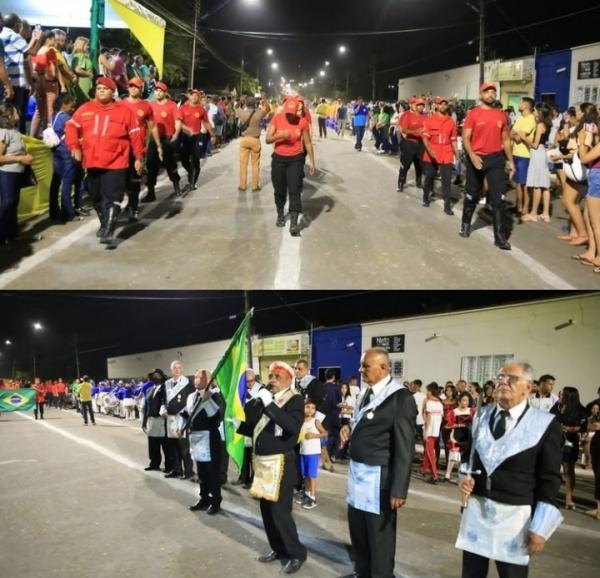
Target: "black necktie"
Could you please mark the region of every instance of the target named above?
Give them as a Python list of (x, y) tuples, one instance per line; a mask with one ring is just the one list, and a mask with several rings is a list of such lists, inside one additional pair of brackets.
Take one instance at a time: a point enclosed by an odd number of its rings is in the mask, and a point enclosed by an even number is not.
[(367, 406), (369, 403), (371, 399), (373, 392), (372, 388), (368, 387), (367, 392), (364, 397), (361, 404), (361, 409)]
[(493, 431), (493, 435), (496, 440), (503, 436), (506, 430), (506, 420), (509, 414), (509, 410), (500, 410), (500, 416)]

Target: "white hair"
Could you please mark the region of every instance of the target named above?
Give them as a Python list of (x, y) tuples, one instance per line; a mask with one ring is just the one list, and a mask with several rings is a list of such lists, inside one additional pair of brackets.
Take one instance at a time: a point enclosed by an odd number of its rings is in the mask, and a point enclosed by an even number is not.
[(170, 368), (172, 371), (175, 365), (181, 365), (179, 366), (183, 367), (183, 365), (180, 360), (175, 360), (170, 364)]

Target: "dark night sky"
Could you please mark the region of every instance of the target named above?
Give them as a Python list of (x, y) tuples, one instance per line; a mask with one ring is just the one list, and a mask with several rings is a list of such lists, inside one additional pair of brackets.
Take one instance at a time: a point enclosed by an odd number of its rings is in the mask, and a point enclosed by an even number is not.
[[(397, 69), (378, 76), (378, 86), (385, 86), (401, 77), (475, 63), (478, 52), (478, 16), (468, 4), (478, 4), (478, 0), (359, 0), (255, 0), (255, 5), (247, 5), (244, 0), (202, 0), (202, 13), (216, 12), (201, 23), (206, 27), (235, 30), (288, 33), (338, 33), (380, 31), (437, 26), (451, 26), (444, 30), (390, 36), (293, 38), (273, 40), (249, 39), (216, 32), (206, 32), (206, 40), (232, 64), (239, 65), (242, 41), (246, 43), (247, 67), (254, 76), (258, 66), (268, 73), (267, 46), (276, 51), (280, 69), (279, 76), (304, 80), (316, 75), (326, 59), (331, 61), (332, 76), (337, 76), (339, 87), (349, 65), (353, 92), (362, 91), (370, 94), (368, 73), (371, 57), (375, 58), (376, 70)], [(519, 31), (514, 28), (599, 6), (598, 0), (571, 0), (567, 2), (503, 0), (486, 0), (488, 42), (486, 58), (508, 58), (531, 54), (535, 50), (548, 51), (599, 41), (598, 25), (600, 10)], [(192, 11), (193, 0), (181, 0), (177, 13), (183, 17)], [(341, 43), (346, 44), (350, 51), (344, 59), (335, 52)], [(170, 0), (148, 0), (155, 4), (162, 1), (172, 11), (174, 3)], [(505, 30), (514, 30), (507, 34), (493, 36)]]
[[(107, 357), (230, 338), (242, 318), (244, 310), (244, 293), (239, 291), (169, 292), (20, 292), (0, 292), (0, 377), (9, 376), (14, 359), (17, 368), (30, 373), (32, 365), (32, 348), (35, 339), (39, 372), (42, 377), (72, 377), (74, 373), (74, 334), (78, 336), (82, 372), (98, 377), (105, 376)], [(518, 292), (466, 291), (411, 292), (287, 291), (250, 291), (250, 306), (255, 307), (254, 332), (265, 335), (307, 330), (312, 322), (316, 327), (341, 325), (409, 315), (440, 312), (565, 295), (557, 291)], [(44, 331), (35, 334), (32, 325), (36, 321), (43, 323)], [(4, 344), (7, 338), (14, 342), (9, 347)]]

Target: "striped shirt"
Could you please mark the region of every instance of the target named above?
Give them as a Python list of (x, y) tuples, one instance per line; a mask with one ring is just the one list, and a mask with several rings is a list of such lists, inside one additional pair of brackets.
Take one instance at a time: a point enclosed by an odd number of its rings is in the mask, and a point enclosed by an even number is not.
[(5, 26), (0, 33), (0, 39), (4, 45), (4, 57), (5, 65), (11, 84), (15, 87), (26, 87), (25, 66), (25, 53), (28, 47), (28, 43), (18, 34), (11, 29)]

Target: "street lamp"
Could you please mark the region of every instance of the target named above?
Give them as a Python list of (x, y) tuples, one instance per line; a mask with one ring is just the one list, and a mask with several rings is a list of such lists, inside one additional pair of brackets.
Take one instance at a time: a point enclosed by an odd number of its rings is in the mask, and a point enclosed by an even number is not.
[(278, 70), (278, 66), (279, 67), (277, 62), (273, 62), (272, 64), (271, 62), (271, 69), (274, 70)]
[(340, 54), (345, 54), (347, 50), (346, 46), (342, 45), (340, 46), (339, 46), (338, 50)]
[(12, 344), (11, 340), (7, 339), (5, 341), (5, 345), (7, 345), (7, 346)]
[(34, 330), (39, 331), (43, 329), (43, 327), (40, 322), (35, 322), (33, 325)]
[(266, 51), (267, 55), (272, 56), (274, 53), (273, 49), (269, 48)]
[(324, 77), (326, 74), (324, 70), (320, 70), (319, 72), (319, 76), (322, 77)]
[[(32, 379), (35, 379), (37, 371), (36, 358), (36, 343), (34, 338), (33, 349), (33, 374)], [(42, 330), (43, 328), (42, 324), (39, 322), (34, 322), (33, 325), (34, 332), (38, 332)]]
[(329, 61), (325, 61), (325, 66), (328, 67), (330, 66), (330, 62)]

